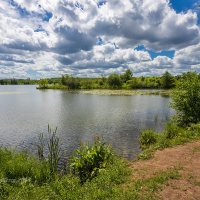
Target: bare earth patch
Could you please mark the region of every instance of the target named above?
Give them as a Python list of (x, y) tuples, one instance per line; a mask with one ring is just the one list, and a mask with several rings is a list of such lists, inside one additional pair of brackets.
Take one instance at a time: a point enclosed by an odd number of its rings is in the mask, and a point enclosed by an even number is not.
[(195, 142), (189, 143), (175, 147), (171, 148), (163, 149), (165, 150), (156, 151), (153, 158), (149, 160), (141, 161), (137, 161), (130, 164), (130, 166), (133, 170), (132, 179), (146, 179), (151, 178), (157, 175), (162, 172), (170, 169), (174, 169), (174, 168), (178, 170), (181, 176), (178, 180), (173, 179), (167, 182), (160, 190), (157, 195), (158, 199), (169, 200), (178, 200), (176, 199), (184, 200), (200, 200), (200, 140)]

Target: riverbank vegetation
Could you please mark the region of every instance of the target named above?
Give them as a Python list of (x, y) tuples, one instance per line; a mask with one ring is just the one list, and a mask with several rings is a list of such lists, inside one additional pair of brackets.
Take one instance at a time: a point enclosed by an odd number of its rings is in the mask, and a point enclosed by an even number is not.
[(181, 77), (179, 76), (175, 76), (177, 77), (172, 76), (169, 72), (165, 72), (161, 77), (134, 77), (131, 71), (128, 69), (122, 74), (111, 74), (111, 75), (107, 77), (103, 76), (99, 78), (81, 78), (73, 77), (68, 75), (64, 75), (59, 79), (60, 78), (54, 79), (43, 79), (39, 81), (39, 85), (38, 89), (62, 89), (75, 90), (80, 89), (84, 90), (99, 89), (130, 89), (128, 90), (137, 89), (170, 89), (175, 87), (176, 81)]
[(31, 80), (30, 78), (26, 79), (17, 79), (13, 78), (11, 79), (1, 79), (0, 81), (0, 85), (34, 85), (38, 84), (38, 80)]
[[(37, 155), (31, 155), (26, 152), (20, 152), (4, 148), (0, 148), (0, 199), (17, 199), (21, 200), (32, 199), (69, 199), (74, 200), (83, 199), (87, 200), (100, 199), (114, 199), (118, 200), (135, 199), (157, 199), (157, 191), (165, 185), (171, 180), (178, 180), (180, 177), (180, 168), (176, 167), (164, 170), (150, 176), (151, 171), (145, 171), (146, 178), (137, 177), (137, 172), (130, 167), (133, 164), (116, 156), (113, 152), (112, 148), (97, 138), (93, 144), (86, 144), (80, 146), (66, 163), (60, 166), (61, 153), (59, 139), (56, 134), (57, 129), (54, 130), (49, 127), (47, 137), (40, 133), (37, 144)], [(169, 147), (200, 139), (200, 116), (199, 107), (200, 101), (199, 76), (195, 73), (189, 73), (180, 78), (177, 84), (177, 88), (172, 91), (172, 107), (176, 110), (177, 114), (166, 126), (162, 133), (157, 133), (153, 130), (148, 130), (142, 131), (139, 139), (142, 151), (138, 156), (139, 160), (152, 158), (155, 151)], [(199, 151), (195, 146), (194, 152)]]
[(13, 150), (9, 150), (5, 148), (0, 148), (0, 199), (14, 199), (18, 200), (37, 199), (82, 199), (120, 199), (123, 195), (123, 190), (121, 186), (127, 178), (130, 172), (127, 166), (127, 163), (113, 154), (111, 148), (98, 139), (92, 146), (88, 144), (77, 149), (71, 159), (68, 166), (64, 166), (59, 170), (55, 170), (54, 166), (55, 162), (59, 156), (53, 154), (58, 151), (55, 145), (58, 142), (57, 137), (54, 135), (55, 131), (50, 138), (46, 142), (48, 145), (48, 150), (52, 149), (52, 151), (48, 151), (48, 155), (42, 156), (40, 147), (40, 156), (38, 158), (25, 152), (18, 152)]
[(146, 130), (142, 132), (140, 138), (140, 142), (141, 146), (144, 151), (138, 156), (141, 158), (146, 158), (150, 157), (155, 150), (173, 146), (179, 144), (183, 143), (200, 138), (200, 109), (199, 111), (200, 105), (200, 77), (195, 73), (188, 73), (183, 75), (179, 81), (178, 80), (177, 86), (172, 92), (172, 99), (171, 106), (176, 110), (176, 114), (166, 126), (162, 133), (156, 133), (152, 130)]

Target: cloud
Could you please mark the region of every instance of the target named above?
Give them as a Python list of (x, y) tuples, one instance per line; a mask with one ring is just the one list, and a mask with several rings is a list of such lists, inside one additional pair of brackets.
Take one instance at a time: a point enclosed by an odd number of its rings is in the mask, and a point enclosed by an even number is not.
[[(200, 59), (199, 58), (200, 32), (197, 11), (188, 10), (184, 12), (178, 13), (171, 7), (169, 0), (122, 0), (56, 0), (52, 1), (48, 0), (12, 0), (8, 1), (0, 0), (1, 7), (0, 12), (0, 66), (5, 66), (0, 68), (0, 77), (10, 74), (18, 76), (36, 76), (55, 76), (65, 73), (69, 73), (79, 76), (97, 76), (101, 74), (108, 74), (114, 72), (119, 73), (130, 67), (137, 75), (159, 75), (166, 70), (176, 73), (193, 69), (199, 70)], [(158, 56), (152, 59), (148, 52), (143, 50), (133, 50), (139, 45), (144, 45), (147, 50), (158, 52), (170, 50), (175, 50), (174, 58), (165, 56)]]
[(175, 55), (174, 62), (175, 62), (177, 67), (181, 68), (185, 68), (186, 67), (187, 69), (187, 66), (191, 66), (198, 65), (200, 64), (200, 44), (195, 45), (191, 46), (190, 46), (176, 52)]
[(34, 61), (32, 60), (22, 59), (18, 59), (12, 56), (4, 54), (6, 55), (3, 55), (1, 54), (0, 56), (0, 60), (3, 61), (13, 62), (18, 63), (30, 64), (34, 64)]
[(93, 47), (96, 41), (96, 38), (94, 38), (84, 33), (80, 32), (76, 29), (71, 28), (67, 26), (62, 26), (60, 27), (55, 29), (55, 33), (57, 34), (58, 38), (58, 40), (54, 47), (52, 49), (53, 51), (58, 53), (61, 54), (68, 54), (78, 52), (81, 50), (88, 51)]

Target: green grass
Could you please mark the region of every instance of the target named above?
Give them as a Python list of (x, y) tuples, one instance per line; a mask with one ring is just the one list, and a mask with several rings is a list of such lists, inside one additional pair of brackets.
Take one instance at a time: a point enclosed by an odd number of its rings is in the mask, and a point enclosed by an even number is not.
[(68, 90), (68, 87), (63, 85), (57, 84), (53, 85), (55, 84), (50, 84), (45, 87), (46, 88), (41, 87), (37, 86), (39, 87), (36, 87), (36, 89), (42, 89), (40, 90), (45, 89), (53, 89), (57, 90), (55, 89), (64, 90)]
[(16, 152), (6, 149), (0, 148), (0, 199), (4, 200), (42, 200), (46, 199), (59, 200), (67, 199), (72, 200), (111, 200), (144, 199), (154, 199), (157, 191), (169, 180), (179, 178), (178, 169), (171, 169), (155, 175), (154, 177), (142, 180), (132, 180), (130, 176), (132, 172), (128, 166), (127, 162), (115, 156), (114, 155), (113, 161), (105, 168), (99, 171), (98, 175), (91, 180), (86, 181), (84, 184), (81, 184), (79, 177), (72, 174), (60, 175), (54, 176), (52, 179), (46, 163), (38, 159), (23, 152)]
[(17, 153), (5, 149), (1, 149), (0, 156), (1, 154), (0, 171), (0, 199), (17, 199), (21, 200), (32, 199), (36, 200), (37, 199), (78, 199), (118, 199), (118, 196), (122, 193), (122, 189), (120, 185), (125, 182), (130, 172), (125, 162), (118, 158), (115, 158), (114, 162), (105, 169), (100, 171), (97, 177), (81, 185), (79, 178), (71, 174), (68, 174), (60, 176), (59, 175), (53, 179), (49, 176), (50, 172), (42, 174), (45, 168), (46, 170), (46, 164), (45, 164), (33, 157), (27, 156), (27, 154), (21, 153)]
[[(138, 156), (138, 159), (143, 159), (143, 160), (151, 158), (156, 150), (183, 144), (187, 142), (193, 141), (199, 139), (200, 139), (200, 124), (193, 124), (185, 128), (180, 127), (174, 123), (173, 122), (169, 122), (166, 126), (163, 132), (159, 133), (147, 130), (141, 133), (141, 146), (143, 150)], [(149, 144), (148, 140), (147, 140), (150, 137), (156, 138), (153, 143)], [(146, 139), (146, 140), (143, 139), (144, 135)]]

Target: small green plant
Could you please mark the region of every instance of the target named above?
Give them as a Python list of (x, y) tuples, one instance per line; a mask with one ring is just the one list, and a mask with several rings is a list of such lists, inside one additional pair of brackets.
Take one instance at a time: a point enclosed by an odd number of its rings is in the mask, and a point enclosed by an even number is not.
[(88, 144), (84, 146), (82, 146), (78, 149), (75, 152), (74, 156), (72, 157), (70, 167), (73, 174), (77, 175), (80, 179), (81, 183), (83, 183), (96, 177), (99, 172), (106, 167), (109, 162), (110, 162), (113, 155), (111, 148), (104, 143), (100, 140), (96, 140), (93, 146), (91, 146)]
[(58, 170), (58, 166), (61, 156), (61, 150), (59, 146), (59, 139), (56, 134), (57, 132), (57, 127), (53, 132), (49, 125), (48, 124), (48, 131), (49, 137), (47, 142), (48, 148), (48, 161), (50, 169), (51, 174), (57, 174)]
[(179, 135), (177, 134), (180, 132), (180, 128), (174, 123), (170, 122), (172, 123), (168, 123), (165, 128), (165, 134), (167, 139), (171, 139)]
[(144, 149), (149, 146), (156, 143), (157, 139), (157, 135), (153, 130), (149, 129), (148, 130), (144, 130), (141, 134), (139, 139), (141, 147)]
[[(44, 134), (42, 132), (38, 137), (38, 141), (36, 145), (37, 146), (37, 150), (38, 156), (40, 160), (44, 160), (47, 161), (51, 174), (54, 175), (58, 173), (58, 168), (59, 162), (61, 158), (61, 151), (59, 142), (59, 138), (57, 136), (57, 128), (54, 130), (51, 129), (49, 125), (48, 126), (48, 137), (46, 138), (44, 138)], [(47, 145), (48, 153), (47, 158), (45, 158), (44, 151), (46, 145)]]
[(39, 134), (38, 141), (37, 145), (36, 143), (38, 156), (40, 160), (44, 160), (45, 156), (44, 158), (44, 152), (45, 144), (44, 135), (43, 133)]
[(156, 148), (161, 149), (162, 149), (166, 148), (170, 146), (170, 139), (167, 138), (165, 133), (161, 133), (160, 135), (159, 133), (158, 139), (156, 144)]

